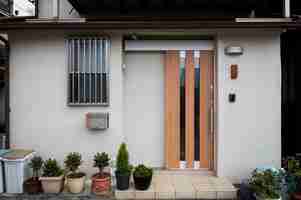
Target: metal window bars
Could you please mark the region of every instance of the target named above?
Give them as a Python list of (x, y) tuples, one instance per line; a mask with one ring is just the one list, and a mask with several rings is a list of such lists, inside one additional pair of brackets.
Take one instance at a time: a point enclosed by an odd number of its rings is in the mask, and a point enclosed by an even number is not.
[(105, 37), (73, 37), (66, 40), (68, 60), (68, 105), (102, 105), (104, 106), (109, 105), (109, 55), (110, 42), (109, 38)]

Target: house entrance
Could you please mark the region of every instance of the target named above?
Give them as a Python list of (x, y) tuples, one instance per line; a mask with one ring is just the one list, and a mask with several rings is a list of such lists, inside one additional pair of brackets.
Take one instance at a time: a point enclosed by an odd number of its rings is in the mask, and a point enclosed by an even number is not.
[(213, 116), (214, 118), (214, 75), (213, 64), (214, 62), (213, 51), (192, 50), (182, 51), (172, 50), (165, 52), (165, 141), (165, 160), (166, 168), (171, 169), (213, 169), (214, 151)]
[(214, 47), (213, 42), (201, 40), (130, 40), (125, 42), (125, 48), (126, 54), (125, 58), (126, 68), (124, 72), (125, 78), (125, 119), (126, 135), (132, 155), (141, 155), (133, 158), (133, 162), (149, 162), (149, 164), (158, 167), (164, 167), (168, 169), (203, 169), (210, 170), (214, 169), (215, 152), (214, 143), (214, 88)]

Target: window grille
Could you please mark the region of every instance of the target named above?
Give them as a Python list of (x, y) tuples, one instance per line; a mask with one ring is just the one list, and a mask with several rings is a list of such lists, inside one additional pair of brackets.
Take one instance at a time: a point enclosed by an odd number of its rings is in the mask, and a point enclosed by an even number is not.
[(94, 37), (82, 38), (68, 38), (67, 41), (68, 67), (68, 105), (101, 105), (105, 106), (109, 104), (109, 56), (110, 40), (105, 37)]

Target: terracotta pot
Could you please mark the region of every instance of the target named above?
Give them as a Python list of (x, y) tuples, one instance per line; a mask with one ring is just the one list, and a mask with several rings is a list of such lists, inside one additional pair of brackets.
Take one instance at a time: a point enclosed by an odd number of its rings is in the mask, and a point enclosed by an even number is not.
[(293, 197), (293, 199), (297, 200), (301, 200), (301, 193), (296, 193), (292, 195)]
[(64, 182), (64, 176), (59, 176), (61, 177), (40, 177), (41, 182), (44, 193), (60, 193), (62, 191)]
[(35, 178), (30, 178), (26, 180), (23, 184), (24, 190), (26, 193), (33, 194), (37, 194), (41, 192), (42, 192), (42, 190), (41, 181), (39, 179)]
[(93, 175), (92, 180), (92, 192), (97, 195), (101, 195), (106, 193), (110, 191), (111, 189), (111, 175), (108, 173), (103, 173), (103, 176), (100, 176), (100, 174), (97, 174)]
[(84, 189), (85, 180), (85, 176), (78, 178), (71, 178), (67, 177), (67, 185), (69, 192), (76, 194), (77, 193), (81, 193)]

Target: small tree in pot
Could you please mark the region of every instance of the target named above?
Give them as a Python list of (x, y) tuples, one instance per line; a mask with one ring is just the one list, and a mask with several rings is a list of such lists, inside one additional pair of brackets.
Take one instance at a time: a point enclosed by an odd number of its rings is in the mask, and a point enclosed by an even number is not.
[(152, 179), (153, 172), (152, 168), (146, 167), (145, 165), (141, 164), (142, 165), (138, 165), (134, 170), (133, 175), (135, 187), (138, 190), (147, 190), (149, 187), (151, 183)]
[(99, 171), (98, 173), (93, 175), (92, 178), (92, 190), (95, 194), (99, 195), (107, 193), (111, 188), (111, 177), (110, 173), (106, 172), (104, 172), (104, 168), (108, 166), (109, 166), (110, 158), (107, 153), (103, 152), (101, 153), (97, 153), (94, 157), (94, 167), (96, 167), (100, 170)]
[(80, 154), (76, 152), (73, 152), (68, 154), (64, 162), (65, 163), (65, 167), (69, 173), (68, 172), (67, 179), (67, 184), (68, 188), (71, 193), (78, 193), (82, 192), (84, 188), (85, 178), (85, 173), (81, 172), (78, 172), (79, 167), (82, 163), (82, 158)]
[(54, 159), (49, 159), (45, 161), (43, 167), (43, 175), (40, 179), (42, 183), (42, 187), (44, 192), (47, 193), (59, 193), (63, 189), (64, 177), (63, 175), (64, 173), (63, 169), (59, 166), (58, 162)]
[(129, 154), (125, 143), (122, 143), (119, 148), (118, 154), (117, 157), (117, 164), (116, 168), (117, 168), (115, 172), (116, 176), (117, 184), (117, 189), (120, 190), (125, 190), (129, 188), (130, 177), (131, 175), (132, 167), (129, 163)]
[(42, 191), (41, 182), (39, 179), (39, 174), (43, 164), (43, 159), (41, 158), (42, 157), (36, 156), (32, 158), (29, 164), (29, 166), (32, 170), (33, 172), (33, 176), (25, 181), (24, 184), (24, 191), (31, 194), (36, 194)]

